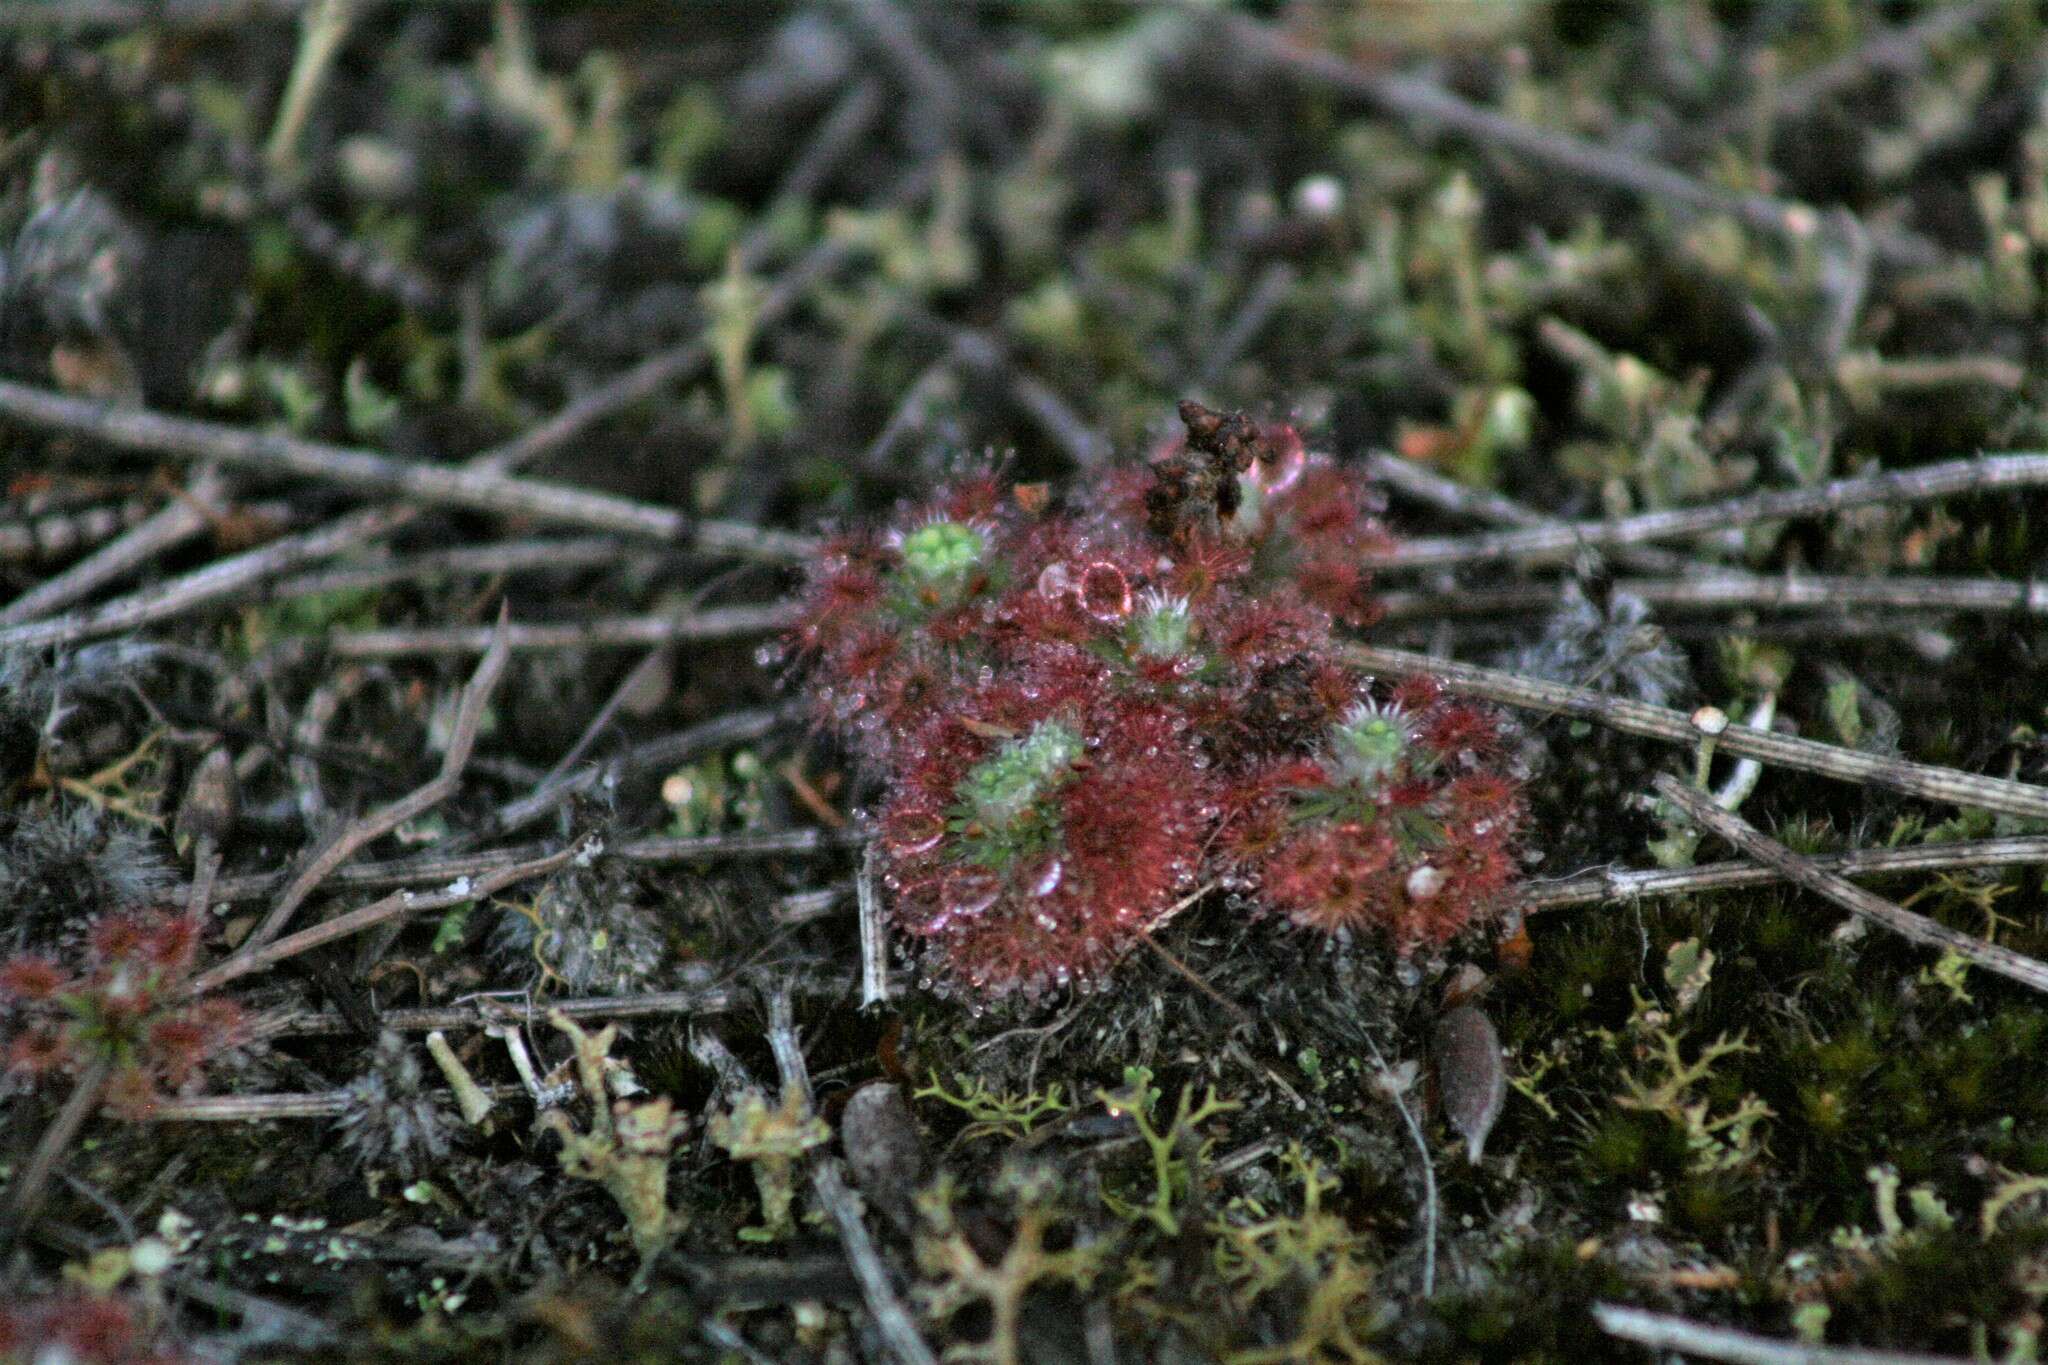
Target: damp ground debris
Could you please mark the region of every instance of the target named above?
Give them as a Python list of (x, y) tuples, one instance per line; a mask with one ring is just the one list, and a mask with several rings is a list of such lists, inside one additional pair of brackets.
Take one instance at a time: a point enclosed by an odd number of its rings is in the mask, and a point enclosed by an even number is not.
[(1311, 1362), (2037, 1360), (2048, 1297), (2048, 545), (2047, 27), (2021, 0), (1678, 0), (1665, 4), (799, 0), (771, 6), (335, 0), (24, 0), (0, 14), (0, 1361)]

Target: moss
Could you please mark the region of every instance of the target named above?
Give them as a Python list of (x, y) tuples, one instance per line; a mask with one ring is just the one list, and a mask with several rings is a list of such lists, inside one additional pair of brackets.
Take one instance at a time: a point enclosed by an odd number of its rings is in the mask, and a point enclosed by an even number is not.
[(1961, 1355), (1973, 1352), (1975, 1329), (1995, 1334), (2035, 1313), (2040, 1300), (2039, 1288), (2024, 1271), (2048, 1251), (2048, 1227), (2037, 1224), (1982, 1239), (1974, 1227), (1960, 1224), (1954, 1229), (1932, 1233), (1873, 1261), (1830, 1293), (1829, 1341), (1879, 1347), (1902, 1347)]
[(1510, 1253), (1493, 1271), (1494, 1284), (1484, 1290), (1447, 1293), (1431, 1306), (1410, 1358), (1420, 1362), (1522, 1362), (1532, 1365), (1612, 1358), (1614, 1345), (1595, 1328), (1584, 1306), (1595, 1301), (1641, 1301), (1642, 1290), (1601, 1256), (1585, 1256), (1576, 1244), (1546, 1243)]

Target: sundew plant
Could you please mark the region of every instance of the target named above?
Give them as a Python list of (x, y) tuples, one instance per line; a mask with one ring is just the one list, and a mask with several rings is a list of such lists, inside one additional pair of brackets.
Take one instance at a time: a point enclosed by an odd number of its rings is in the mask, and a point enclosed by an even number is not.
[(1514, 870), (1521, 791), (1505, 768), (1496, 718), (1423, 680), (1384, 686), (1344, 661), (1339, 632), (1369, 627), (1375, 615), (1366, 561), (1388, 542), (1372, 491), (1357, 474), (1307, 450), (1295, 429), (1183, 404), (1184, 437), (1144, 467), (1111, 471), (1059, 498), (1044, 488), (965, 478), (886, 529), (857, 531), (831, 540), (811, 569), (793, 641), (821, 723), (842, 734), (884, 781), (877, 828), (881, 883), (893, 925), (918, 945), (932, 985), (980, 999), (1096, 985), (1129, 947), (1205, 888), (1230, 893), (1236, 903), (1319, 931), (1377, 931), (1405, 955), (1438, 945), (1502, 909)]

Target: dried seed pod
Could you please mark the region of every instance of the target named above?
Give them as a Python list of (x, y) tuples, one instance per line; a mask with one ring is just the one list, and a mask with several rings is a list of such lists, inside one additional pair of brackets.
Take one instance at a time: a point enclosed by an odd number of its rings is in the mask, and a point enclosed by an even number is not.
[(191, 848), (206, 840), (216, 849), (223, 847), (234, 826), (238, 810), (238, 789), (232, 759), (226, 750), (218, 748), (208, 753), (198, 766), (188, 786), (174, 823), (174, 837), (180, 848)]
[(914, 1194), (924, 1164), (921, 1138), (902, 1090), (892, 1082), (875, 1080), (852, 1094), (841, 1117), (840, 1137), (855, 1184), (865, 1198), (897, 1227), (907, 1229), (911, 1223)]
[(1436, 1025), (1431, 1046), (1439, 1092), (1447, 1123), (1466, 1141), (1469, 1159), (1476, 1164), (1481, 1158), (1487, 1138), (1502, 1110), (1507, 1089), (1503, 1050), (1497, 1033), (1489, 1019), (1475, 1006), (1463, 1003), (1441, 1015)]

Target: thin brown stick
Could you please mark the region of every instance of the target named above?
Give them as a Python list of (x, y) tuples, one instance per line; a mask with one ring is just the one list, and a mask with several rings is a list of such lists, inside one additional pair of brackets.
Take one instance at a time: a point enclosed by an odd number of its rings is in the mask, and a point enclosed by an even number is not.
[(65, 560), (93, 546), (100, 545), (147, 520), (158, 506), (152, 499), (137, 497), (101, 505), (58, 511), (30, 512), (19, 519), (0, 523), (0, 562), (37, 564)]
[(742, 267), (753, 268), (779, 234), (769, 225), (784, 206), (807, 206), (845, 156), (869, 133), (885, 106), (880, 82), (870, 78), (850, 86), (810, 134), (804, 146), (773, 193), (766, 212), (740, 243)]
[[(568, 624), (528, 624), (510, 628), (503, 638), (512, 651), (528, 651), (640, 646), (728, 639), (776, 633), (789, 627), (795, 619), (795, 604), (778, 602), (710, 608), (681, 614), (655, 614), (603, 618)], [(334, 657), (357, 659), (481, 653), (497, 638), (493, 627), (418, 627), (336, 631), (326, 639), (327, 652)]]
[[(1603, 869), (1549, 881), (1525, 884), (1520, 895), (1520, 907), (1526, 914), (1772, 884), (1787, 880), (1779, 870), (1741, 859), (1686, 868), (1662, 869)], [(2048, 864), (2048, 836), (2013, 837), (1929, 844), (1911, 847), (1866, 849), (1810, 858), (1814, 865), (1839, 876), (1855, 877), (2005, 866)]]
[[(597, 424), (687, 378), (710, 362), (710, 345), (700, 337), (655, 354), (563, 407), (546, 421), (469, 461), (466, 468), (484, 476), (502, 475), (522, 467), (577, 438)], [(763, 293), (756, 312), (756, 326), (764, 328), (780, 319), (815, 285), (830, 275), (854, 254), (852, 245), (842, 236), (828, 235), (809, 249)], [(884, 198), (885, 204), (904, 204), (925, 192), (933, 177), (929, 164), (905, 176)], [(751, 236), (741, 246), (741, 268), (751, 268), (770, 238)]]
[(922, 431), (929, 422), (933, 405), (951, 387), (958, 358), (949, 347), (921, 371), (917, 378), (903, 390), (889, 418), (855, 461), (859, 468), (876, 471), (886, 469), (888, 458), (907, 435)]
[[(1881, 73), (1900, 73), (1923, 65), (1930, 49), (1949, 37), (1982, 24), (2007, 4), (2007, 0), (1975, 0), (1935, 7), (1915, 22), (1896, 28), (1887, 28), (1857, 47), (1779, 84), (1768, 105), (1771, 118), (1795, 118), (1836, 92)], [(1704, 133), (1707, 140), (1718, 140), (1738, 133), (1755, 112), (1754, 107), (1738, 107), (1708, 123)]]
[[(819, 854), (857, 846), (871, 836), (864, 828), (755, 831), (681, 838), (661, 837), (625, 842), (610, 849), (608, 856), (652, 864), (718, 859), (789, 856)], [(330, 889), (374, 890), (402, 886), (421, 886), (492, 875), (503, 868), (546, 854), (542, 845), (529, 843), (478, 853), (359, 864), (338, 869), (328, 882)], [(222, 880), (211, 894), (215, 903), (239, 903), (261, 898), (277, 890), (285, 879), (283, 874), (253, 874)]]
[(659, 562), (661, 552), (640, 544), (609, 536), (522, 539), (393, 557), (377, 562), (316, 570), (295, 575), (265, 589), (265, 601), (276, 602), (325, 593), (376, 588), (399, 582), (413, 583), (452, 577), (566, 571)]
[[(1296, 79), (1333, 89), (1410, 123), (1427, 128), (1446, 129), (1512, 154), (1518, 161), (1551, 168), (1592, 183), (1694, 211), (1726, 214), (1783, 240), (1799, 241), (1812, 232), (1819, 216), (1810, 206), (1758, 193), (1737, 194), (1723, 191), (1667, 166), (1565, 133), (1529, 124), (1466, 101), (1431, 81), (1391, 72), (1365, 70), (1332, 53), (1298, 48), (1276, 26), (1235, 16), (1222, 19), (1238, 49), (1257, 54)], [(1940, 258), (1932, 243), (1890, 228), (1872, 237), (1884, 259), (1913, 267), (1933, 264)]]
[(0, 1206), (0, 1262), (4, 1260), (32, 1225), (47, 1194), (49, 1182), (63, 1156), (104, 1095), (113, 1071), (110, 1062), (98, 1057), (77, 1076), (72, 1090), (61, 1110), (41, 1136), (31, 1156), (11, 1180), (4, 1206)]
[(870, 837), (867, 830), (851, 828), (840, 830), (813, 829), (706, 836), (647, 838), (620, 845), (614, 855), (627, 861), (650, 863), (674, 863), (709, 857), (807, 853), (857, 845)]
[[(896, 1291), (888, 1271), (862, 1219), (860, 1206), (847, 1185), (838, 1159), (826, 1156), (814, 1159), (811, 1165), (812, 1191), (818, 1203), (830, 1215), (875, 1325), (894, 1358), (903, 1365), (937, 1365), (937, 1358), (923, 1340)], [(806, 1111), (813, 1109), (812, 1087), (795, 1026), (789, 988), (784, 984), (770, 996), (768, 1037), (785, 1096), (796, 1096)]]
[(1798, 886), (1811, 891), (1914, 942), (1954, 954), (1986, 970), (2039, 991), (2048, 992), (2048, 963), (1959, 931), (1871, 894), (1765, 835), (1734, 813), (1723, 809), (1707, 795), (1666, 773), (1653, 779), (1657, 792), (1682, 810), (1689, 819), (1734, 846), (1742, 854), (1776, 870)]
[[(1924, 799), (2031, 818), (2048, 818), (2048, 788), (1876, 755), (1730, 723), (1712, 737), (1721, 752), (1853, 783), (1880, 786)], [(1679, 744), (1695, 745), (1708, 735), (1685, 713), (1594, 691), (1399, 650), (1353, 645), (1343, 651), (1350, 661), (1369, 672), (1405, 677), (1435, 677), (1450, 691), (1524, 709), (1579, 717), (1625, 732)]]
[[(385, 1011), (379, 1016), (379, 1026), (404, 1033), (450, 1030), (506, 1024), (536, 1025), (555, 1009), (572, 1018), (627, 1018), (678, 1015), (709, 1016), (732, 1012), (754, 997), (744, 990), (721, 986), (627, 996), (587, 997), (559, 1001), (483, 996), (465, 1005)], [(337, 1012), (289, 1011), (261, 1019), (251, 1027), (252, 1037), (329, 1036), (351, 1032), (351, 1024)], [(846, 981), (813, 982), (799, 979), (797, 989), (829, 998), (838, 998), (850, 988)]]
[(1416, 462), (1382, 450), (1368, 453), (1364, 465), (1372, 478), (1428, 506), (1477, 521), (1504, 526), (1534, 526), (1551, 524), (1557, 520), (1492, 490), (1465, 485), (1431, 470)]
[(193, 979), (188, 989), (195, 997), (319, 947), (394, 920), (486, 898), (511, 885), (550, 873), (574, 860), (593, 856), (601, 845), (588, 838), (556, 853), (497, 869), (477, 879), (460, 878), (437, 892), (396, 891), (377, 901), (263, 945), (243, 950)]
[(958, 134), (963, 115), (969, 111), (957, 81), (921, 38), (914, 20), (888, 0), (840, 0), (840, 5), (914, 95), (924, 126), (931, 130), (931, 140), (942, 143), (951, 141)]
[(0, 648), (60, 645), (135, 629), (248, 591), (279, 574), (393, 532), (417, 515), (415, 509), (404, 507), (376, 507), (353, 513), (325, 526), (209, 563), (198, 570), (119, 598), (53, 618), (0, 628)]
[(1267, 265), (1250, 287), (1231, 322), (1196, 369), (1185, 388), (1201, 390), (1216, 382), (1267, 325), (1297, 283), (1298, 273), (1292, 265), (1280, 260)]
[[(358, 864), (338, 869), (329, 881), (330, 889), (383, 889), (396, 886), (423, 885), (485, 875), (501, 867), (546, 854), (543, 844), (531, 843), (476, 853), (450, 856), (441, 855)], [(215, 903), (241, 903), (272, 895), (286, 883), (289, 873), (267, 872), (224, 878), (215, 885), (212, 898)]]
[[(1383, 450), (1369, 453), (1365, 465), (1373, 478), (1419, 502), (1453, 514), (1503, 526), (1565, 525), (1561, 518), (1549, 516), (1491, 490), (1469, 487)], [(1640, 571), (1674, 573), (1697, 564), (1678, 553), (1651, 546), (1635, 546), (1621, 551), (1624, 561)]]
[(1015, 361), (1006, 342), (989, 332), (927, 316), (923, 321), (949, 339), (952, 358), (1004, 384), (1013, 403), (1081, 469), (1093, 468), (1107, 461), (1114, 452), (1109, 441), (1086, 422), (1062, 396)]
[(1603, 1332), (1659, 1352), (1671, 1352), (1732, 1365), (1961, 1365), (1960, 1358), (1897, 1351), (1825, 1346), (1764, 1336), (1628, 1306), (1604, 1303), (1593, 1306), (1593, 1316)]
[(311, 479), (428, 504), (453, 506), (671, 542), (688, 541), (705, 549), (779, 560), (801, 559), (816, 546), (811, 537), (732, 522), (695, 522), (678, 510), (568, 486), (523, 479), (496, 472), (480, 458), (462, 467), (409, 462), (374, 452), (75, 398), (12, 381), (0, 380), (0, 418), (134, 452), (199, 460)]
[[(360, 1102), (349, 1089), (334, 1091), (164, 1098), (152, 1104), (141, 1119), (152, 1122), (260, 1122), (284, 1120), (332, 1118), (347, 1112)], [(482, 1087), (483, 1093), (491, 1099), (515, 1099), (525, 1094), (524, 1087), (514, 1082)], [(440, 1091), (437, 1096), (451, 1109), (458, 1107), (454, 1092)]]
[(861, 1008), (865, 1010), (889, 1000), (888, 932), (879, 890), (879, 873), (874, 845), (870, 844), (864, 851), (855, 881), (861, 964)]
[(636, 775), (669, 769), (716, 749), (762, 739), (789, 718), (788, 713), (774, 708), (746, 708), (730, 711), (676, 732), (649, 740), (600, 765), (586, 765), (544, 782), (534, 792), (498, 808), (493, 817), (489, 833), (495, 837), (526, 826), (594, 787), (615, 785)]
[[(2022, 582), (2000, 579), (1798, 575), (1772, 576), (1718, 570), (1681, 578), (1617, 579), (1612, 590), (1633, 595), (1652, 605), (1673, 610), (1715, 610), (1731, 608), (1782, 610), (1883, 609), (2048, 615), (2048, 582)], [(1462, 589), (1454, 593), (1398, 592), (1382, 594), (1376, 599), (1390, 620), (1420, 616), (1520, 614), (1557, 607), (1561, 599), (1557, 588), (1545, 583), (1493, 589)]]
[(1656, 511), (1622, 519), (1570, 522), (1470, 536), (1411, 539), (1370, 557), (1374, 566), (1416, 568), (1503, 560), (1552, 561), (1567, 558), (1583, 547), (1601, 548), (1681, 539), (1725, 528), (1824, 515), (1866, 505), (1906, 505), (1959, 495), (2048, 486), (2048, 454), (2033, 452), (1977, 457), (1845, 479), (1811, 488), (1763, 492), (1692, 507)]
[(791, 991), (786, 983), (778, 986), (769, 996), (768, 1007), (769, 1022), (767, 1035), (785, 1095), (793, 1093), (799, 1097), (806, 1111), (814, 1110), (815, 1099), (802, 1050), (801, 1040), (794, 1023)]
[[(207, 974), (209, 978), (225, 971), (241, 958), (259, 951), (285, 927), (293, 914), (322, 882), (362, 847), (435, 806), (454, 792), (470, 755), (487, 705), (510, 658), (510, 648), (502, 639), (484, 654), (463, 692), (440, 770), (434, 778), (404, 797), (350, 823), (313, 851), (262, 921), (249, 936), (239, 954)], [(509, 616), (501, 611), (499, 627), (502, 631), (509, 623)]]
[(201, 470), (186, 495), (173, 497), (162, 509), (77, 563), (12, 599), (0, 613), (0, 626), (21, 624), (60, 609), (88, 597), (104, 584), (128, 574), (157, 555), (203, 533), (210, 524), (209, 516), (221, 494), (221, 482), (211, 468)]
[(129, 28), (139, 26), (190, 31), (243, 25), (271, 18), (291, 17), (304, 7), (306, 0), (64, 0), (60, 3), (22, 5), (0, 11), (0, 32), (45, 32), (92, 28)]

